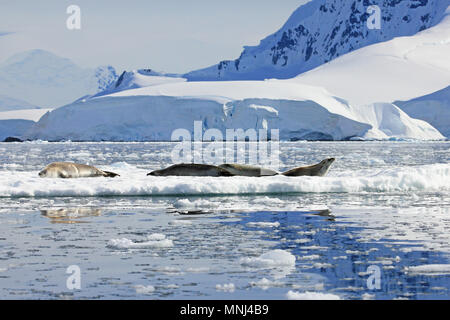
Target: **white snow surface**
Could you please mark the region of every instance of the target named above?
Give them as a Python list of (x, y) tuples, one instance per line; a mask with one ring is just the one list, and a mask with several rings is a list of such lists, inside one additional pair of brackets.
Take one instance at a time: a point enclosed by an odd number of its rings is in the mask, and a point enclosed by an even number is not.
[(172, 83), (183, 82), (187, 80), (175, 74), (168, 74), (157, 72), (147, 69), (141, 69), (139, 70), (135, 70), (128, 72), (124, 71), (115, 82), (110, 85), (107, 89), (93, 96), (96, 97), (110, 94), (126, 90), (152, 86), (159, 85), (167, 83)]
[[(389, 104), (354, 107), (342, 99), (335, 97), (322, 88), (291, 82), (276, 80), (262, 81), (202, 82), (182, 82), (158, 85), (123, 91), (109, 95), (75, 103), (59, 108), (44, 116), (24, 137), (25, 139), (89, 141), (109, 140), (114, 141), (169, 141), (173, 131), (180, 128), (193, 132), (194, 121), (201, 121), (204, 129), (215, 128), (221, 131), (225, 137), (226, 129), (280, 129), (280, 140), (342, 140), (354, 137), (369, 139), (386, 139), (390, 138), (405, 139), (436, 140), (444, 138), (440, 133), (425, 122), (412, 120), (395, 105)], [(367, 112), (375, 114), (371, 117), (367, 116)]]
[(13, 109), (8, 111), (0, 111), (0, 141), (2, 141), (8, 137), (15, 137), (19, 138), (25, 135), (25, 133), (29, 131), (35, 123), (37, 121), (47, 112), (51, 111), (53, 109), (41, 109), (37, 108), (29, 109), (22, 109), (21, 110), (19, 106), (17, 109)]
[(24, 120), (39, 121), (39, 120), (44, 114), (53, 110), (54, 109), (38, 109), (34, 108), (36, 109), (26, 109), (16, 110), (4, 111), (0, 112), (0, 120), (10, 120), (14, 119), (18, 120), (19, 119)]

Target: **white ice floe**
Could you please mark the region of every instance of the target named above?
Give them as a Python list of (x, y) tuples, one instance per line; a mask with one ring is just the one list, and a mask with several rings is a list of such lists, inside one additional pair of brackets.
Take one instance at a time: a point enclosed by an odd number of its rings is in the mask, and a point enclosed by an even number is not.
[(450, 274), (450, 264), (431, 264), (427, 265), (415, 266), (407, 267), (405, 268), (405, 272), (409, 274), (416, 275), (418, 274), (423, 275), (446, 275)]
[(184, 220), (179, 219), (175, 220), (169, 222), (170, 225), (179, 226), (186, 226), (191, 225), (194, 223), (190, 220)]
[(279, 249), (275, 249), (267, 252), (258, 257), (249, 257), (241, 258), (240, 261), (241, 264), (246, 266), (259, 268), (282, 267), (294, 267), (296, 258), (289, 251)]
[(210, 268), (208, 267), (190, 267), (186, 269), (186, 272), (195, 273), (206, 273), (210, 271)]
[(280, 223), (278, 222), (250, 222), (246, 224), (246, 225), (250, 227), (270, 228), (275, 228), (280, 226)]
[(264, 278), (260, 280), (255, 282), (249, 282), (250, 286), (254, 287), (258, 287), (262, 289), (262, 290), (266, 290), (272, 287), (280, 287), (285, 285), (284, 283), (276, 281), (273, 281), (266, 278)]
[(321, 256), (319, 255), (314, 254), (312, 255), (301, 256), (299, 259), (302, 260), (316, 260), (320, 259)]
[(141, 294), (151, 294), (155, 291), (155, 287), (151, 285), (146, 286), (142, 285), (138, 285), (134, 286), (136, 293)]
[(286, 298), (289, 300), (340, 300), (340, 297), (337, 295), (327, 293), (313, 292), (308, 292), (301, 293), (294, 291), (290, 291), (286, 294)]
[(364, 293), (362, 296), (362, 299), (365, 300), (374, 300), (376, 296), (375, 295), (375, 294)]
[[(369, 170), (345, 170), (326, 177), (290, 177), (280, 176), (255, 178), (247, 177), (146, 177), (147, 170), (140, 169), (133, 166), (116, 170), (121, 176), (113, 179), (95, 178), (67, 179), (44, 179), (39, 177), (37, 171), (32, 172), (2, 171), (0, 178), (0, 197), (56, 197), (69, 196), (80, 197), (103, 196), (153, 196), (208, 195), (243, 195), (289, 193), (353, 193), (382, 192), (441, 192), (450, 190), (450, 164), (434, 164), (418, 166), (396, 167), (384, 169), (380, 168)], [(204, 198), (204, 205), (211, 205), (210, 201)], [(115, 171), (114, 168), (106, 167), (101, 169)], [(192, 208), (197, 206), (192, 202)]]
[(232, 283), (228, 283), (230, 284), (217, 284), (216, 286), (216, 290), (219, 291), (229, 292), (231, 293), (235, 291), (235, 285)]
[(130, 249), (153, 248), (168, 248), (173, 247), (173, 240), (167, 239), (165, 235), (161, 234), (152, 234), (147, 237), (147, 241), (139, 242), (135, 242), (131, 240), (126, 238), (114, 239), (109, 240), (108, 246), (115, 249)]

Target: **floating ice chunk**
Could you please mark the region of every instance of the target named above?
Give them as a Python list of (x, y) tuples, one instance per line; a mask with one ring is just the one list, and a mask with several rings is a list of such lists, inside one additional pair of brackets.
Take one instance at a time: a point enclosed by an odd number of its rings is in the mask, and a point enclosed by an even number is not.
[(157, 241), (161, 241), (167, 238), (166, 237), (164, 234), (157, 233), (153, 233), (153, 234), (147, 236), (147, 239), (150, 240)]
[(312, 240), (313, 239), (303, 238), (301, 239), (295, 239), (293, 242), (301, 244), (311, 242)]
[(208, 267), (191, 267), (186, 269), (186, 272), (195, 273), (205, 273), (210, 271), (210, 268)]
[(148, 241), (142, 242), (135, 242), (129, 239), (125, 238), (117, 239), (112, 239), (108, 241), (108, 247), (115, 249), (130, 249), (153, 248), (166, 248), (173, 247), (173, 241), (169, 239), (166, 239), (166, 236), (162, 234), (152, 234), (147, 237)]
[(140, 285), (136, 285), (135, 287), (136, 293), (141, 294), (150, 294), (154, 292), (155, 290), (154, 286), (148, 285), (149, 286)]
[(160, 272), (167, 275), (180, 275), (184, 274), (178, 267), (170, 266), (162, 266), (154, 269), (155, 272)]
[(280, 226), (280, 223), (278, 222), (251, 222), (247, 223), (247, 226), (252, 227), (270, 228), (274, 227), (275, 228)]
[(287, 299), (290, 300), (340, 300), (340, 297), (336, 295), (317, 292), (308, 292), (301, 293), (294, 291), (289, 291), (286, 295)]
[(333, 264), (327, 263), (315, 263), (314, 262), (313, 267), (318, 269), (327, 268), (333, 268), (334, 266)]
[(228, 283), (230, 284), (222, 284), (224, 285), (218, 284), (216, 286), (216, 290), (219, 291), (230, 292), (230, 293), (235, 291), (235, 285), (232, 283)]
[(255, 286), (261, 288), (262, 290), (266, 290), (272, 287), (279, 287), (284, 285), (284, 283), (280, 282), (272, 281), (266, 278), (263, 278), (262, 280), (255, 282), (249, 282), (250, 286)]
[(409, 274), (418, 275), (416, 274), (429, 275), (443, 275), (450, 274), (450, 264), (431, 264), (427, 265), (415, 266), (410, 267), (406, 267), (404, 271)]
[(299, 258), (302, 260), (316, 260), (320, 259), (320, 255), (316, 255), (312, 254), (314, 255), (310, 255), (302, 256)]
[(294, 267), (296, 258), (290, 252), (280, 249), (276, 249), (263, 254), (258, 257), (250, 257), (252, 258), (246, 257), (240, 259), (240, 263), (247, 266), (261, 268), (284, 266), (290, 267)]
[(192, 221), (188, 220), (182, 220), (178, 219), (176, 220), (170, 221), (169, 224), (172, 225), (182, 225), (180, 226), (192, 225), (193, 223)]
[(167, 289), (178, 289), (179, 287), (178, 285), (174, 284), (169, 284), (164, 287)]
[(375, 295), (373, 294), (365, 293), (362, 295), (362, 299), (365, 300), (373, 300), (375, 299)]

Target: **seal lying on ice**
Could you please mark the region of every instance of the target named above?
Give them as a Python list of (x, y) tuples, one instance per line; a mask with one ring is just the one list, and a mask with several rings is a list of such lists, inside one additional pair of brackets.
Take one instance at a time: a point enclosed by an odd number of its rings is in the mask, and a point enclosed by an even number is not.
[(291, 170), (287, 171), (281, 174), (287, 176), (325, 176), (329, 170), (329, 169), (331, 165), (335, 160), (335, 158), (328, 158), (330, 159), (326, 159), (315, 165), (295, 168)]
[(43, 178), (73, 178), (96, 177), (115, 177), (120, 175), (115, 173), (101, 170), (96, 168), (92, 166), (81, 164), (65, 162), (56, 162), (50, 164), (44, 168), (40, 173), (39, 171), (39, 176)]
[(271, 170), (272, 169), (261, 168), (257, 166), (248, 165), (232, 164), (223, 164), (219, 166), (219, 167), (224, 169), (236, 176), (260, 177), (265, 176), (271, 176), (278, 175), (278, 172)]
[(233, 176), (233, 174), (226, 170), (217, 166), (201, 164), (176, 164), (164, 169), (154, 171), (147, 174), (147, 176), (151, 175), (152, 176), (201, 176), (206, 177), (204, 176), (212, 177), (229, 176)]

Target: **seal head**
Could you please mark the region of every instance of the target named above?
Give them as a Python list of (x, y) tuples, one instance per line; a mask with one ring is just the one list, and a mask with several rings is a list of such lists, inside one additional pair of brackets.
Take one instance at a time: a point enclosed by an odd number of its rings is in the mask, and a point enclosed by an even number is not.
[(287, 171), (283, 173), (282, 174), (286, 176), (325, 176), (328, 172), (331, 166), (335, 160), (335, 158), (328, 158), (315, 165), (295, 168), (291, 170)]

